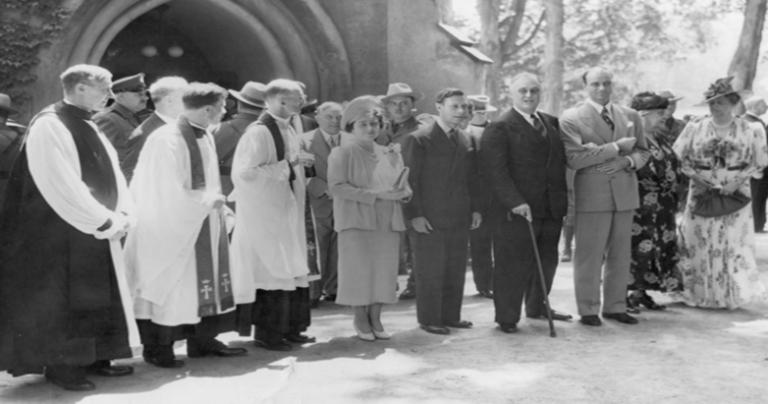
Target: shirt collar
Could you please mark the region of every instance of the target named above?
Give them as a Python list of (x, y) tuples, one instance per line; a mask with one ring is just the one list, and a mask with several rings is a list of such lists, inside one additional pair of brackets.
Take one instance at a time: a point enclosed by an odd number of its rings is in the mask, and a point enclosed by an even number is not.
[[(532, 114), (527, 113), (513, 106), (514, 109), (521, 115), (530, 123), (532, 124), (533, 122), (533, 120), (531, 116)], [(537, 114), (538, 112), (539, 111), (534, 111), (533, 114)]]
[(165, 124), (171, 123), (176, 121), (176, 119), (164, 114), (160, 113), (159, 111), (155, 110), (154, 112)]
[[(452, 128), (447, 124), (438, 116), (435, 120), (437, 125), (443, 130), (446, 135), (448, 135), (450, 130), (454, 128)], [(455, 128), (456, 129), (458, 130), (458, 128)]]
[(597, 103), (591, 99), (588, 98), (586, 101), (588, 105), (591, 105), (598, 113), (598, 114), (602, 113), (603, 108), (605, 107), (608, 111), (608, 113), (612, 115), (612, 109), (610, 101), (609, 103), (608, 103), (604, 106)]

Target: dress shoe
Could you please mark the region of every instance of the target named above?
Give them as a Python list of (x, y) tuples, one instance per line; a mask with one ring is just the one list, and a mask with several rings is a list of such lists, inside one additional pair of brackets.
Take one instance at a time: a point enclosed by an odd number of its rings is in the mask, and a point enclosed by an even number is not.
[(473, 323), (469, 321), (464, 320), (460, 320), (460, 321), (453, 323), (446, 324), (447, 327), (454, 328), (468, 329), (473, 327)]
[(185, 365), (184, 361), (175, 359), (175, 356), (173, 352), (172, 346), (154, 346), (151, 350), (145, 349), (143, 356), (145, 362), (161, 368), (179, 368)]
[(448, 327), (437, 326), (427, 325), (420, 325), (420, 328), (425, 331), (429, 333), (441, 335), (445, 335), (450, 334), (450, 331)]
[(86, 372), (96, 375), (107, 377), (116, 377), (129, 375), (133, 373), (134, 371), (133, 367), (129, 366), (121, 365), (113, 365), (107, 360), (100, 360), (95, 362), (91, 365), (86, 368)]
[(291, 344), (284, 340), (277, 341), (271, 342), (264, 340), (258, 339), (254, 339), (254, 346), (274, 351), (290, 351), (294, 348)]
[(399, 295), (399, 299), (404, 300), (414, 299), (416, 296), (415, 290), (411, 288), (407, 288)]
[(503, 332), (508, 334), (515, 333), (518, 331), (516, 324), (506, 323), (501, 323), (498, 325), (498, 329)]
[(324, 294), (321, 299), (325, 302), (335, 303), (337, 296), (336, 294)]
[[(568, 314), (559, 312), (555, 310), (551, 310), (552, 317), (553, 321), (570, 321), (573, 317)], [(526, 315), (527, 318), (534, 319), (538, 319), (549, 320), (545, 314), (541, 315)]]
[(602, 321), (600, 319), (597, 315), (584, 315), (586, 316), (581, 316), (580, 321), (582, 324), (590, 326), (600, 326), (602, 325)]
[(387, 340), (391, 339), (392, 335), (388, 332), (384, 330), (378, 331), (374, 329), (371, 330), (373, 334), (376, 339)]
[(316, 342), (316, 338), (314, 337), (305, 335), (300, 333), (295, 333), (297, 334), (289, 334), (285, 335), (285, 339), (290, 342), (302, 344), (305, 343), (312, 343)]
[(639, 303), (637, 302), (637, 298), (633, 295), (631, 294), (627, 296), (626, 301), (626, 312), (628, 313), (635, 314), (640, 313)]
[(615, 320), (621, 323), (633, 325), (638, 323), (638, 321), (635, 317), (631, 316), (625, 312), (620, 312), (618, 313), (603, 313), (602, 316), (607, 319)]
[(478, 295), (485, 298), (492, 299), (493, 299), (493, 292), (489, 290), (483, 290), (478, 292)]
[(640, 291), (642, 292), (638, 293), (639, 296), (635, 296), (635, 300), (638, 304), (646, 307), (647, 309), (657, 311), (665, 310), (666, 306), (658, 304), (653, 300), (653, 298), (644, 291)]
[(187, 342), (187, 357), (194, 358), (212, 355), (222, 357), (242, 356), (247, 354), (247, 350), (243, 348), (231, 348), (214, 338), (212, 338), (203, 342), (199, 342), (194, 339), (189, 339)]
[(89, 391), (95, 389), (95, 384), (85, 378), (85, 372), (82, 367), (72, 366), (58, 366), (50, 366), (45, 369), (45, 378), (52, 383), (66, 390), (73, 391)]
[(376, 339), (375, 334), (372, 332), (364, 332), (358, 328), (356, 324), (355, 323), (354, 328), (355, 330), (358, 338), (364, 341), (369, 341), (367, 342), (375, 341)]

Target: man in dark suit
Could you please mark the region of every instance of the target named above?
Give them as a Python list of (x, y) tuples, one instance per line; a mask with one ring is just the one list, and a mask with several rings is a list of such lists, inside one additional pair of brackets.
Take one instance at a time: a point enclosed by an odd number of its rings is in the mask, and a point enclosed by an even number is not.
[(468, 140), (458, 127), (468, 119), (468, 108), (466, 96), (460, 89), (449, 88), (440, 91), (435, 98), (438, 116), (433, 124), (422, 127), (411, 134), (412, 140), (406, 143), (405, 164), (410, 170), (409, 182), (414, 193), (411, 201), (405, 205), (404, 212), (415, 232), (414, 269), (416, 276), (416, 297), (418, 322), (425, 331), (437, 334), (450, 334), (449, 328), (472, 328), (472, 322), (461, 320), (460, 316), (466, 269), (468, 234), (470, 229), (478, 228), (482, 219), (480, 212), (475, 209), (477, 203), (475, 186), (477, 173), (471, 169)]
[[(485, 222), (492, 221), (495, 226), (494, 239), (494, 253), (497, 263), (494, 273), (494, 289), (495, 319), (501, 331), (508, 333), (516, 332), (524, 298), (528, 318), (546, 318), (546, 309), (528, 224), (532, 224), (542, 264), (547, 292), (551, 287), (558, 261), (558, 243), (563, 219), (567, 209), (567, 190), (565, 174), (565, 151), (560, 137), (558, 119), (537, 110), (540, 99), (541, 84), (535, 75), (523, 73), (513, 78), (510, 90), (513, 107), (499, 120), (490, 124), (483, 133), (480, 150), (481, 162), (485, 176), (489, 180), (493, 194), (490, 211)], [(569, 320), (570, 315), (553, 312), (553, 317), (558, 320)]]
[(307, 180), (307, 191), (311, 208), (317, 251), (317, 262), (321, 277), (320, 283), (324, 300), (334, 302), (336, 297), (337, 289), (337, 235), (334, 230), (333, 213), (333, 202), (328, 191), (327, 177), (328, 163), (328, 157), (332, 149), (340, 144), (342, 106), (334, 102), (326, 102), (317, 107), (316, 120), (319, 125), (317, 129), (304, 133), (304, 139), (309, 142), (308, 150), (314, 157), (314, 176)]
[(114, 95), (115, 101), (107, 110), (98, 113), (93, 116), (93, 120), (114, 146), (118, 154), (118, 160), (122, 163), (128, 151), (128, 141), (134, 129), (138, 127), (142, 120), (136, 114), (145, 109), (148, 98), (146, 85), (144, 81), (144, 73), (139, 73), (134, 75), (115, 80), (112, 84), (111, 90)]
[(248, 126), (259, 118), (265, 107), (264, 101), (266, 87), (263, 83), (248, 81), (240, 91), (228, 90), (230, 94), (237, 100), (237, 113), (229, 120), (221, 124), (214, 132), (214, 136), (220, 169), (222, 191), (223, 195), (229, 195), (233, 189), (232, 181), (230, 176), (236, 145)]
[(157, 129), (168, 123), (174, 122), (183, 111), (182, 92), (188, 84), (186, 80), (177, 76), (161, 77), (150, 86), (149, 93), (156, 110), (150, 114), (132, 133), (127, 143), (127, 149), (124, 159), (119, 163), (128, 183), (130, 182), (141, 151), (148, 137)]
[[(751, 184), (751, 192), (753, 215), (755, 233), (765, 233), (764, 226), (766, 222), (766, 200), (768, 197), (768, 168), (764, 168), (762, 178), (758, 179), (753, 178), (750, 180)], [(748, 121), (755, 123), (765, 130), (766, 128), (765, 124), (760, 117), (768, 110), (768, 106), (762, 97), (751, 97), (745, 101), (746, 112), (743, 117)]]

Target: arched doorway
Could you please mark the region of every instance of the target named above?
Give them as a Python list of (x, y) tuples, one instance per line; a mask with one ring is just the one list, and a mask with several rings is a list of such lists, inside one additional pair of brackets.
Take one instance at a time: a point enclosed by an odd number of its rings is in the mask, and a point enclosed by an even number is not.
[(341, 100), (349, 95), (351, 83), (351, 68), (343, 42), (336, 26), (316, 0), (298, 0), (287, 2), (276, 0), (112, 0), (101, 2), (83, 1), (73, 14), (69, 30), (52, 50), (54, 57), (44, 67), (40, 77), (52, 77), (36, 83), (47, 102), (58, 97), (55, 77), (68, 66), (79, 63), (102, 64), (110, 68), (117, 77), (141, 71), (148, 73), (148, 82), (161, 75), (180, 74), (191, 80), (213, 81), (229, 88), (237, 88), (249, 80), (265, 81), (278, 77), (294, 78), (307, 84), (308, 93), (314, 98)]

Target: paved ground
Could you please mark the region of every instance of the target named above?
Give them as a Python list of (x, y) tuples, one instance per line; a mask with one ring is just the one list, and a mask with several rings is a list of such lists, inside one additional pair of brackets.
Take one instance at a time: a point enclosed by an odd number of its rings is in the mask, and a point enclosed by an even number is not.
[[(642, 312), (639, 326), (624, 326), (611, 321), (596, 329), (575, 323), (557, 323), (558, 338), (549, 338), (546, 321), (521, 321), (519, 334), (505, 335), (494, 329), (492, 301), (474, 296), (474, 287), (468, 274), (463, 316), (475, 323), (475, 329), (458, 331), (448, 336), (429, 335), (417, 329), (413, 301), (400, 302), (384, 311), (384, 323), (395, 335), (391, 341), (370, 343), (354, 339), (349, 310), (330, 304), (315, 310), (311, 332), (319, 341), (287, 354), (260, 350), (231, 333), (222, 338), (249, 349), (248, 357), (229, 359), (194, 359), (181, 371), (152, 368), (138, 359), (122, 361), (136, 366), (136, 375), (117, 379), (94, 378), (98, 390), (86, 394), (63, 391), (46, 383), (40, 376), (11, 377), (0, 374), (0, 403), (13, 403), (419, 403), (768, 403), (768, 303), (733, 311), (701, 310), (674, 304), (665, 312)], [(575, 314), (571, 265), (560, 266), (551, 297), (554, 308)], [(768, 235), (758, 235), (758, 247), (763, 281), (768, 285)], [(182, 357), (185, 351), (181, 345), (176, 352)]]

